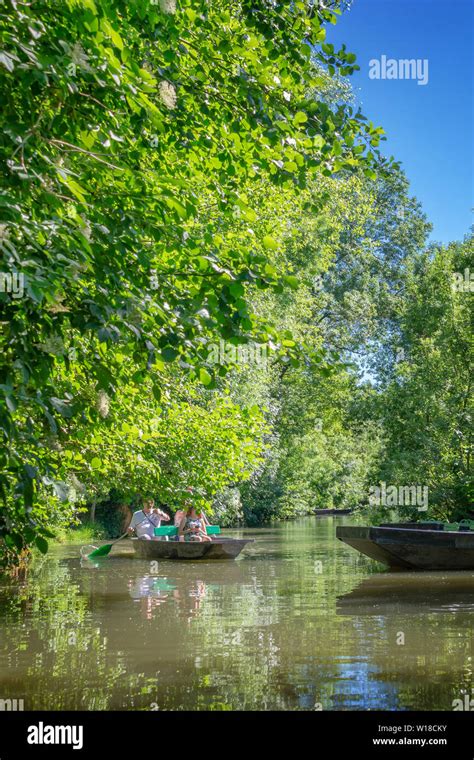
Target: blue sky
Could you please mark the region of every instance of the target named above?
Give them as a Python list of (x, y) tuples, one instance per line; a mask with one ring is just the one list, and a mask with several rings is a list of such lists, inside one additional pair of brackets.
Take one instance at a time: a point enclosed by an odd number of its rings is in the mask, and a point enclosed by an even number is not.
[[(383, 126), (388, 136), (381, 150), (399, 160), (411, 184), (412, 192), (420, 201), (426, 214), (434, 226), (431, 240), (443, 242), (462, 239), (472, 224), (474, 161), (473, 141), (474, 127), (473, 46), (474, 0), (353, 0), (352, 8), (340, 16), (336, 26), (327, 27), (327, 42), (332, 42), (338, 50), (343, 41), (357, 56), (357, 62), (361, 69), (350, 78), (356, 97), (365, 115), (377, 125)], [(428, 59), (428, 84), (419, 86), (416, 80), (369, 79), (369, 61), (383, 56), (395, 59)]]

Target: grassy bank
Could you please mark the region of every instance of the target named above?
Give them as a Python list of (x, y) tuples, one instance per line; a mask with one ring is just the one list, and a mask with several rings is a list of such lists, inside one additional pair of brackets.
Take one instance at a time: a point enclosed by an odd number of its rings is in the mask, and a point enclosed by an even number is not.
[(73, 527), (59, 531), (52, 542), (53, 543), (65, 544), (70, 543), (87, 543), (94, 540), (102, 540), (107, 537), (104, 528), (95, 523), (86, 522), (76, 527)]

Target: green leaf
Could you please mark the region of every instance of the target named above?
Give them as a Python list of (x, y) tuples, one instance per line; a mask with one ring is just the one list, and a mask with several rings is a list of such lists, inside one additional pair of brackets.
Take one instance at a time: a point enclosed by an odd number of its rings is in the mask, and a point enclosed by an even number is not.
[(51, 397), (50, 402), (52, 407), (65, 418), (71, 418), (73, 415), (73, 409), (67, 401), (55, 397)]
[(299, 281), (297, 277), (293, 275), (285, 275), (283, 279), (292, 289), (297, 289), (299, 285)]
[(174, 361), (179, 354), (178, 350), (170, 346), (167, 346), (161, 350), (161, 355), (165, 362), (169, 363)]
[(236, 299), (243, 295), (244, 293), (244, 289), (243, 285), (239, 282), (233, 282), (229, 287), (229, 289), (231, 293)]
[(294, 116), (293, 118), (293, 122), (297, 125), (305, 123), (308, 119), (307, 114), (302, 111), (298, 111)]
[(207, 386), (208, 385), (212, 382), (212, 377), (208, 371), (204, 368), (200, 368), (199, 371), (199, 378), (201, 383)]
[(264, 247), (269, 250), (277, 250), (278, 248), (278, 244), (272, 236), (266, 235), (265, 237), (264, 235), (262, 242)]
[(48, 542), (45, 538), (41, 536), (37, 536), (35, 539), (35, 544), (42, 554), (46, 554), (48, 551)]
[(73, 179), (69, 176), (59, 173), (59, 177), (62, 182), (69, 188), (75, 197), (83, 203), (86, 203), (85, 195), (87, 194), (87, 191), (83, 188)]

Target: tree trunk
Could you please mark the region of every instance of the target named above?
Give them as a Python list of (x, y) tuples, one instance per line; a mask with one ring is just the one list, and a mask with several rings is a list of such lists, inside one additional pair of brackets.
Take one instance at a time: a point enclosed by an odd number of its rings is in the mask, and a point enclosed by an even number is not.
[(93, 501), (90, 508), (90, 516), (89, 518), (91, 523), (95, 523), (96, 503), (96, 501)]

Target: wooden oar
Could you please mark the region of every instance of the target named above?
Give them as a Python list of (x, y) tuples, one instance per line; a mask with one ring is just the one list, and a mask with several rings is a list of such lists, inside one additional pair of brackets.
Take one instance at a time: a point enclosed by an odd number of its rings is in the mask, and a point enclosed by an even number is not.
[(100, 547), (87, 555), (87, 558), (94, 558), (103, 556), (107, 556), (110, 552), (113, 545), (128, 535), (128, 532), (126, 532), (117, 539), (110, 543), (111, 544), (106, 544)]

